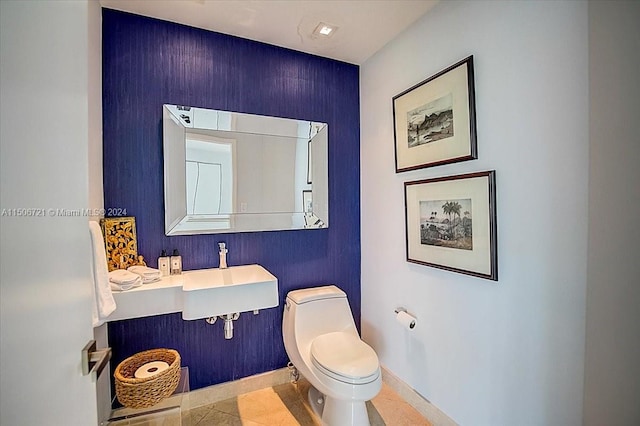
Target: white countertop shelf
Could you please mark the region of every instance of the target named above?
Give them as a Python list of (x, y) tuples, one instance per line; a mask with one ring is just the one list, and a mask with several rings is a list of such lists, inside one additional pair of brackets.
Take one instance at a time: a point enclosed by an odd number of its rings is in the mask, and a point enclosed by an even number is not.
[(125, 291), (114, 291), (113, 294), (116, 305), (116, 309), (107, 319), (107, 321), (115, 321), (157, 315), (179, 312), (183, 311), (183, 300), (182, 289), (184, 280), (183, 275), (175, 275), (173, 276), (164, 277), (159, 281), (144, 285)]

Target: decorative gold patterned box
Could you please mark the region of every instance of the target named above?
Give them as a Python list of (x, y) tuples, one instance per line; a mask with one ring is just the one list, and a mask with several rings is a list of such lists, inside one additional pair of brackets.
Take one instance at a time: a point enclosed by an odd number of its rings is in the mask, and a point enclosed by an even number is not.
[(112, 218), (102, 218), (100, 222), (105, 241), (105, 247), (107, 256), (108, 270), (111, 271), (118, 269), (125, 269), (130, 266), (138, 264), (137, 239), (136, 234), (135, 217), (114, 217)]

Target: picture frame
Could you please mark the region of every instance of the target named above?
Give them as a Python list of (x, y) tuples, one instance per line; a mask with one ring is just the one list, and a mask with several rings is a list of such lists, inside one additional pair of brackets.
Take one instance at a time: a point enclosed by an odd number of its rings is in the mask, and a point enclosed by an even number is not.
[(469, 56), (393, 97), (393, 112), (396, 173), (469, 160), (477, 158), (475, 95), (473, 56)]
[(488, 171), (405, 182), (405, 201), (406, 261), (495, 281), (498, 281), (497, 260), (497, 240), (496, 185), (495, 171)]
[(100, 220), (100, 224), (104, 237), (108, 270), (111, 271), (118, 269), (126, 269), (130, 266), (139, 264), (140, 260), (138, 256), (135, 217), (116, 217), (104, 218)]

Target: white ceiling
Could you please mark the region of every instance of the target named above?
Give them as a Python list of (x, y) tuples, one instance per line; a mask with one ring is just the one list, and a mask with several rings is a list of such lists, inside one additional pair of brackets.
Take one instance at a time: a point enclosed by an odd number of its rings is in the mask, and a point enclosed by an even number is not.
[[(435, 5), (439, 0), (99, 0), (103, 7), (120, 10), (250, 39), (351, 63), (361, 64)], [(320, 22), (339, 26), (330, 38), (321, 38), (312, 34)]]

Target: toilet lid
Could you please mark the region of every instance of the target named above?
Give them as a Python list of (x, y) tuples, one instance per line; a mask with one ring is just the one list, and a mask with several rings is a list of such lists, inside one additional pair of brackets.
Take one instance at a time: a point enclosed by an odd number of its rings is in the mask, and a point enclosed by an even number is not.
[(325, 374), (339, 381), (354, 384), (363, 384), (371, 382), (379, 377), (379, 364), (377, 356), (373, 349), (353, 334), (344, 332), (333, 332), (319, 336), (311, 344), (311, 356), (313, 364)]

